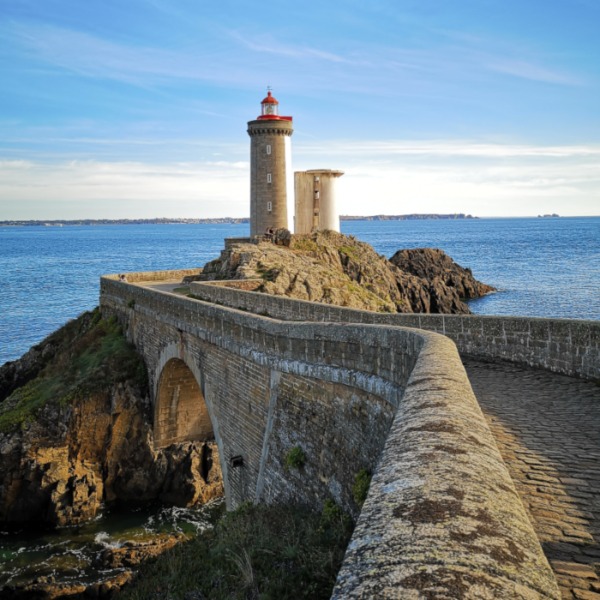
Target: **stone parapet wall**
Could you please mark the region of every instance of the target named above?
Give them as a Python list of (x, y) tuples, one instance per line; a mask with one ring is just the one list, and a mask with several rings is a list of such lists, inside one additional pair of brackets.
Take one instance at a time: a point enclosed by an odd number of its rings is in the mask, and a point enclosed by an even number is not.
[[(202, 273), (202, 268), (197, 268), (193, 269), (170, 270), (141, 272), (129, 272), (125, 274), (127, 282), (132, 283), (140, 282), (181, 281), (186, 277), (191, 277), (196, 276)], [(120, 274), (103, 275), (103, 279), (115, 281), (119, 281)]]
[(600, 322), (595, 321), (493, 316), (461, 315), (402, 314), (376, 313), (258, 293), (250, 293), (242, 290), (225, 287), (221, 281), (219, 287), (208, 282), (193, 283), (191, 290), (195, 297), (211, 302), (284, 320), (329, 322), (372, 323), (424, 329), (440, 333), (452, 339), (461, 353), (491, 360), (500, 359), (594, 380), (600, 380)]
[(448, 339), (439, 336), (427, 338), (412, 373), (392, 426), (338, 577), (332, 598), (508, 598), (512, 599), (561, 598), (554, 578), (474, 395), (455, 347)]
[[(152, 389), (156, 389), (162, 365), (168, 357), (179, 356), (195, 373), (209, 409), (222, 462), (224, 480), (230, 506), (246, 500), (275, 502), (297, 497), (318, 507), (331, 496), (347, 510), (355, 511), (351, 498), (354, 473), (361, 467), (374, 471), (371, 487), (352, 538), (334, 592), (334, 598), (398, 597), (497, 598), (560, 598), (555, 580), (472, 392), (454, 344), (445, 337), (421, 330), (401, 328), (394, 323), (369, 323), (371, 313), (278, 299), (224, 287), (210, 288), (227, 294), (235, 293), (247, 303), (243, 311), (104, 278), (101, 282), (101, 306), (104, 313), (117, 314), (148, 365)], [(297, 471), (285, 465), (285, 453), (298, 445), (306, 455), (306, 464)], [(272, 307), (298, 314), (275, 319), (253, 314)], [(244, 467), (232, 469), (228, 461), (235, 454), (244, 458)], [(308, 318), (306, 304), (323, 313), (323, 319)]]

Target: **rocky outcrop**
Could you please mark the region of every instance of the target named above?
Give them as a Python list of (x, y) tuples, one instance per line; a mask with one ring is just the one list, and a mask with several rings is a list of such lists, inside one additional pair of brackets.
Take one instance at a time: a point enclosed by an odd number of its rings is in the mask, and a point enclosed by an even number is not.
[[(0, 403), (16, 389), (24, 385), (34, 378), (55, 355), (59, 346), (59, 341), (76, 335), (78, 322), (72, 321), (63, 327), (60, 335), (56, 332), (47, 337), (44, 341), (30, 348), (20, 359), (7, 362), (0, 366)], [(87, 313), (80, 318), (85, 320), (90, 318), (91, 313)]]
[[(277, 230), (272, 240), (256, 244), (242, 243), (230, 243), (219, 258), (205, 265), (202, 276), (205, 280), (224, 279), (262, 279), (256, 291), (348, 307), (383, 312), (416, 313), (470, 313), (468, 306), (460, 299), (476, 297), (493, 289), (475, 280), (470, 272), (457, 265), (441, 251), (436, 250), (419, 257), (419, 266), (407, 269), (396, 253), (398, 264), (376, 253), (371, 246), (352, 237), (332, 232), (319, 232), (315, 234), (287, 236)], [(473, 291), (475, 295), (461, 295), (464, 289)], [(439, 261), (439, 272), (435, 270)]]
[(454, 289), (460, 298), (464, 300), (477, 298), (493, 292), (495, 288), (476, 280), (473, 276), (471, 269), (462, 267), (456, 263), (446, 254), (442, 250), (433, 248), (418, 248), (397, 251), (389, 260), (401, 270), (431, 282), (437, 286), (441, 284)]
[[(41, 523), (60, 526), (78, 524), (95, 517), (105, 505), (135, 504), (156, 501), (183, 506), (190, 506), (224, 494), (216, 444), (189, 442), (155, 450), (153, 446), (151, 406), (144, 385), (131, 369), (139, 359), (130, 356), (129, 376), (123, 372), (111, 378), (117, 367), (109, 362), (115, 358), (121, 365), (126, 361), (123, 352), (134, 352), (131, 348), (117, 347), (125, 342), (117, 337), (113, 326), (103, 328), (102, 322), (95, 322), (87, 315), (81, 318), (79, 335), (74, 339), (67, 335), (57, 341), (55, 356), (41, 369), (38, 377), (23, 388), (17, 388), (0, 406), (0, 523)], [(57, 375), (56, 369), (62, 370), (67, 362), (65, 354), (69, 354), (73, 373)], [(202, 476), (201, 464), (206, 464), (207, 453), (211, 455), (212, 468)], [(77, 349), (77, 356), (70, 356), (72, 343)], [(81, 371), (91, 364), (95, 366), (86, 374)], [(87, 378), (101, 378), (93, 385)]]

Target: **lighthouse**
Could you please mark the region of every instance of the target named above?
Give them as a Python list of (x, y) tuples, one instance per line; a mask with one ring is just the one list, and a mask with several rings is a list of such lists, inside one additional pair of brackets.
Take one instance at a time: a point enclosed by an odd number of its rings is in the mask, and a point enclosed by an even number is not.
[(279, 103), (269, 90), (267, 96), (261, 101), (261, 113), (255, 120), (249, 121), (247, 131), (251, 139), (250, 162), (251, 166), (250, 203), (250, 236), (258, 236), (279, 228), (290, 228), (287, 200), (288, 181), (292, 177), (291, 162), (291, 136), (293, 132), (292, 116), (279, 116)]

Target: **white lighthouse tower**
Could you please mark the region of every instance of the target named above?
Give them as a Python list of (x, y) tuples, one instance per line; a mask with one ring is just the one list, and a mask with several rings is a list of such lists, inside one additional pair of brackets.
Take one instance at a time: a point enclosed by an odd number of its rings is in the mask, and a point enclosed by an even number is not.
[(290, 140), (293, 132), (292, 116), (279, 116), (279, 103), (272, 95), (270, 90), (261, 103), (261, 113), (256, 120), (248, 122), (248, 132), (251, 142), (250, 236), (258, 236), (279, 228), (289, 228), (287, 200), (287, 190), (289, 179), (292, 175), (290, 149)]

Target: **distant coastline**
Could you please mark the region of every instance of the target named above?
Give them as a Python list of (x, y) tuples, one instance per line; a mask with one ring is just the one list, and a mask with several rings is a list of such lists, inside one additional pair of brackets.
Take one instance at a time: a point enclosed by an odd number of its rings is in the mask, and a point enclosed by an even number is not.
[[(4, 227), (17, 226), (45, 226), (52, 227), (98, 225), (137, 225), (178, 224), (241, 224), (249, 222), (249, 218), (238, 218), (224, 217), (222, 218), (162, 218), (140, 219), (85, 219), (63, 220), (10, 220), (0, 221), (0, 226)], [(413, 220), (442, 219), (477, 219), (478, 217), (461, 213), (451, 214), (421, 214), (360, 216), (340, 215), (340, 221), (390, 221)]]

